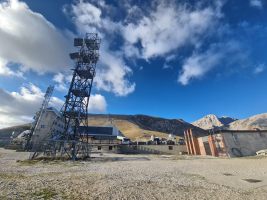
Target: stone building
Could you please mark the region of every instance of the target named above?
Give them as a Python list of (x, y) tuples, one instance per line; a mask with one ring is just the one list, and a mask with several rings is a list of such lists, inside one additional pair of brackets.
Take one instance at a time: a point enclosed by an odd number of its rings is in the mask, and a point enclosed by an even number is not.
[(220, 130), (216, 131), (211, 134), (208, 133), (203, 135), (194, 134), (194, 132), (190, 129), (184, 132), (187, 150), (188, 154), (193, 155), (210, 155), (218, 157), (232, 157), (251, 156), (256, 155), (256, 152), (263, 149), (267, 149), (267, 130)]

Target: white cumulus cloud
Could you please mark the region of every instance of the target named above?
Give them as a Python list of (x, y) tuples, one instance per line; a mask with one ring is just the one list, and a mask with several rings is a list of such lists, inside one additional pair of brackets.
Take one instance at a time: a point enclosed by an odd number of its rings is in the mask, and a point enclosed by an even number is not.
[(145, 14), (136, 22), (129, 22), (122, 28), (123, 36), (126, 41), (126, 47), (128, 48), (129, 44), (136, 45), (139, 41), (141, 44), (141, 56), (146, 59), (159, 56), (163, 56), (172, 51), (189, 44), (197, 43), (200, 38), (209, 31), (221, 16), (220, 10), (221, 4), (212, 7), (189, 9), (183, 4), (176, 4), (175, 2), (169, 3), (162, 1), (157, 5), (155, 9), (150, 11), (149, 14)]
[(263, 8), (263, 4), (262, 0), (250, 0), (250, 5), (253, 7), (259, 8), (259, 9)]
[[(201, 78), (210, 71), (214, 68), (222, 65), (225, 67), (231, 63), (231, 64), (236, 63), (240, 64), (246, 56), (246, 52), (242, 52), (241, 49), (240, 44), (235, 42), (236, 41), (228, 41), (230, 42), (215, 44), (211, 45), (209, 49), (203, 52), (197, 52), (193, 53), (190, 57), (186, 58), (183, 64), (182, 69), (178, 77), (178, 82), (182, 84), (183, 85), (187, 85), (193, 79), (199, 79)], [(227, 62), (225, 60), (222, 64), (223, 59), (235, 54), (235, 59), (231, 59)]]
[[(80, 33), (91, 32), (98, 32), (103, 39), (102, 41), (100, 55), (101, 56), (96, 79), (96, 84), (97, 88), (112, 92), (120, 96), (124, 96), (134, 91), (136, 84), (129, 81), (129, 77), (132, 73), (132, 69), (127, 65), (125, 59), (144, 59), (148, 60), (154, 57), (163, 57), (166, 55), (173, 55), (173, 52), (182, 47), (188, 45), (199, 46), (201, 42), (201, 38), (205, 37), (214, 27), (221, 17), (221, 5), (220, 1), (216, 4), (203, 7), (198, 4), (194, 6), (190, 7), (185, 3), (178, 3), (174, 1), (156, 1), (142, 10), (131, 3), (125, 3), (126, 14), (125, 18), (115, 20), (111, 18), (113, 10), (114, 13), (114, 8), (103, 1), (97, 5), (93, 2), (86, 2), (82, 0), (64, 8), (64, 12), (71, 17)], [(118, 35), (123, 39), (120, 47), (114, 48), (111, 46)]]
[(191, 79), (196, 78), (200, 78), (218, 64), (223, 55), (220, 52), (218, 53), (211, 51), (209, 51), (202, 54), (194, 54), (185, 61), (182, 67), (182, 71), (178, 79), (179, 82), (183, 85), (187, 85)]
[[(29, 85), (21, 87), (19, 92), (9, 92), (5, 90), (1, 89), (0, 90), (0, 97), (1, 101), (0, 108), (0, 127), (5, 127), (13, 125), (16, 125), (29, 122), (32, 120), (34, 113), (38, 111), (41, 105), (41, 103), (43, 99), (44, 93), (36, 86), (32, 84), (29, 84)], [(51, 100), (51, 105), (52, 105), (57, 108), (61, 108), (59, 107), (62, 106), (63, 101), (55, 97), (54, 96)]]
[[(148, 60), (157, 57), (166, 58), (166, 62), (171, 61), (167, 59), (175, 58), (174, 52), (177, 53), (177, 49), (190, 45), (196, 48), (200, 46), (204, 38), (212, 32), (222, 16), (221, 9), (222, 5), (221, 1), (205, 6), (198, 4), (191, 6), (185, 3), (178, 3), (174, 1), (156, 1), (141, 9), (129, 2), (125, 3), (126, 14), (125, 18), (115, 20), (111, 18), (114, 8), (103, 1), (97, 5), (92, 2), (78, 1), (69, 7), (65, 7), (64, 12), (71, 17), (80, 33), (91, 32), (99, 32), (103, 39), (101, 49), (101, 57), (97, 72), (96, 83), (97, 88), (112, 92), (120, 96), (126, 95), (134, 91), (136, 84), (129, 81), (129, 77), (132, 73), (132, 69), (127, 65), (125, 59), (144, 59)], [(116, 49), (111, 47), (117, 34), (123, 39), (120, 47)], [(187, 62), (193, 62), (192, 58)], [(190, 73), (201, 73), (195, 71)], [(184, 76), (189, 73), (185, 71)], [(202, 74), (206, 70), (202, 70)]]
[(119, 96), (125, 96), (134, 91), (135, 87), (135, 83), (131, 83), (128, 79), (132, 72), (131, 68), (126, 64), (121, 51), (115, 50), (111, 50), (110, 42), (107, 41), (111, 39), (105, 33), (114, 31), (119, 30), (120, 24), (114, 22), (108, 17), (102, 17), (102, 13), (101, 9), (90, 3), (81, 1), (77, 3), (72, 5), (71, 5), (70, 9), (65, 8), (64, 12), (72, 17), (72, 19), (76, 26), (78, 30), (81, 34), (85, 34), (87, 32), (95, 32), (99, 33), (102, 39), (101, 43), (100, 52), (100, 60), (97, 66), (97, 71), (95, 81), (96, 87), (115, 94)]
[(23, 70), (31, 69), (38, 73), (51, 72), (57, 72), (67, 67), (69, 63), (68, 54), (70, 50), (70, 43), (64, 34), (48, 21), (44, 17), (44, 16), (29, 9), (26, 3), (16, 0), (5, 0), (0, 3), (0, 42), (1, 46), (0, 51), (0, 58), (6, 61), (5, 65), (0, 68), (1, 72), (7, 75), (12, 75), (11, 70), (8, 70), (7, 63), (16, 63), (20, 64)]
[(95, 95), (91, 95), (89, 103), (88, 110), (91, 112), (102, 112), (102, 113), (106, 111), (107, 105), (105, 98), (105, 97), (99, 94), (93, 94)]
[(59, 91), (64, 92), (66, 93), (68, 90), (68, 86), (70, 83), (72, 79), (73, 75), (70, 70), (69, 72), (65, 72), (65, 73), (60, 72), (54, 75), (53, 80), (56, 84), (55, 85), (55, 89)]
[(97, 69), (96, 77), (95, 79), (96, 87), (103, 90), (112, 92), (117, 95), (120, 96), (124, 96), (128, 94), (133, 92), (135, 89), (135, 83), (130, 83), (132, 82), (128, 81), (128, 76), (132, 74), (132, 71), (130, 67), (126, 65), (120, 54), (115, 52), (110, 51), (109, 49), (105, 47), (105, 44), (102, 45), (101, 55), (102, 59), (100, 59), (100, 65)]
[[(31, 122), (34, 115), (40, 108), (42, 102), (44, 98), (44, 92), (40, 88), (35, 85), (30, 83), (30, 84), (21, 87), (19, 92), (10, 92), (0, 88), (0, 97), (1, 101), (0, 108), (0, 128)], [(98, 94), (92, 94), (89, 104), (89, 112), (105, 112), (106, 110), (107, 104), (105, 99), (102, 95)], [(54, 96), (51, 99), (50, 106), (54, 107), (60, 110), (64, 103), (62, 100)]]
[(24, 78), (23, 76), (23, 72), (19, 71), (20, 70), (15, 71), (11, 70), (8, 66), (8, 62), (7, 61), (0, 57), (0, 76), (13, 76), (17, 77)]
[(262, 73), (265, 69), (266, 68), (265, 64), (260, 64), (256, 66), (254, 70), (254, 74), (258, 74)]

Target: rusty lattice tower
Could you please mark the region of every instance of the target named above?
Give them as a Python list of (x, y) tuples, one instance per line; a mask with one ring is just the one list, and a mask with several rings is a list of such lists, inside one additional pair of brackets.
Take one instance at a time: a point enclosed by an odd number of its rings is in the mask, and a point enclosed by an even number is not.
[(83, 126), (88, 126), (88, 107), (93, 81), (95, 75), (96, 65), (98, 61), (99, 57), (100, 39), (97, 33), (87, 33), (85, 38), (74, 38), (74, 46), (77, 47), (78, 51), (70, 54), (70, 58), (75, 61), (75, 67), (73, 72), (73, 76), (71, 82), (65, 102), (62, 109), (62, 113), (64, 120), (65, 124), (64, 129), (63, 138), (69, 140), (79, 140), (80, 136), (79, 127), (82, 123)]

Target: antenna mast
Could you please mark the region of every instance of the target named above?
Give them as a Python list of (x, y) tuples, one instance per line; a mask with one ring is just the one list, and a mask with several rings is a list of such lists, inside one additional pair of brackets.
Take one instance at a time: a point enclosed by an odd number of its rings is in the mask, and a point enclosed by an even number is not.
[(68, 93), (66, 97), (65, 103), (63, 107), (63, 116), (65, 121), (64, 134), (65, 139), (76, 140), (80, 138), (79, 127), (81, 123), (85, 126), (88, 126), (88, 107), (90, 95), (92, 87), (93, 79), (95, 75), (96, 64), (99, 58), (99, 54), (100, 40), (97, 33), (87, 33), (85, 38), (74, 38), (74, 46), (79, 48), (78, 52), (72, 53), (70, 54), (70, 58), (75, 61), (75, 67), (72, 79)]

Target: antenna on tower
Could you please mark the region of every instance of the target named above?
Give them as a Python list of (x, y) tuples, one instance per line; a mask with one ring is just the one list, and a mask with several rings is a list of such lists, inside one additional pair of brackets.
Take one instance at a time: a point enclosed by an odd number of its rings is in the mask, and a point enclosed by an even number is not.
[[(67, 95), (65, 97), (65, 102), (60, 112), (62, 115), (55, 119), (52, 125), (50, 133), (51, 135), (50, 139), (43, 144), (44, 155), (56, 157), (58, 152), (60, 157), (66, 156), (73, 160), (80, 158), (87, 158), (89, 155), (89, 146), (88, 141), (89, 139), (88, 134), (81, 131), (79, 126), (88, 127), (88, 106), (93, 82), (96, 72), (96, 67), (99, 57), (100, 39), (97, 33), (87, 33), (84, 38), (74, 38), (74, 47), (77, 47), (77, 52), (71, 53), (70, 57), (75, 63), (75, 67), (73, 70), (73, 75)], [(56, 125), (58, 120), (64, 120), (64, 126), (63, 131), (58, 132), (52, 127)]]
[(95, 76), (96, 64), (99, 58), (99, 54), (100, 40), (97, 33), (87, 33), (85, 38), (74, 38), (74, 46), (79, 48), (78, 52), (72, 53), (70, 54), (70, 58), (75, 61), (75, 67), (72, 79), (68, 93), (66, 97), (65, 103), (62, 109), (62, 112), (65, 122), (63, 137), (64, 139), (73, 140), (77, 140), (80, 138), (81, 134), (79, 130), (80, 125), (88, 126), (88, 107), (93, 80)]
[[(64, 120), (64, 128), (63, 139), (70, 141), (73, 141), (71, 145), (71, 158), (76, 160), (77, 149), (76, 144), (81, 138), (82, 133), (79, 130), (80, 125), (82, 124), (87, 127), (88, 125), (88, 107), (93, 81), (96, 71), (96, 65), (98, 61), (99, 57), (99, 50), (101, 41), (97, 33), (87, 33), (85, 38), (74, 38), (74, 46), (78, 47), (78, 51), (70, 54), (70, 58), (75, 61), (75, 68), (73, 74), (72, 80), (66, 98), (65, 103), (62, 109), (62, 113)], [(87, 136), (87, 143), (88, 141), (88, 134)]]

